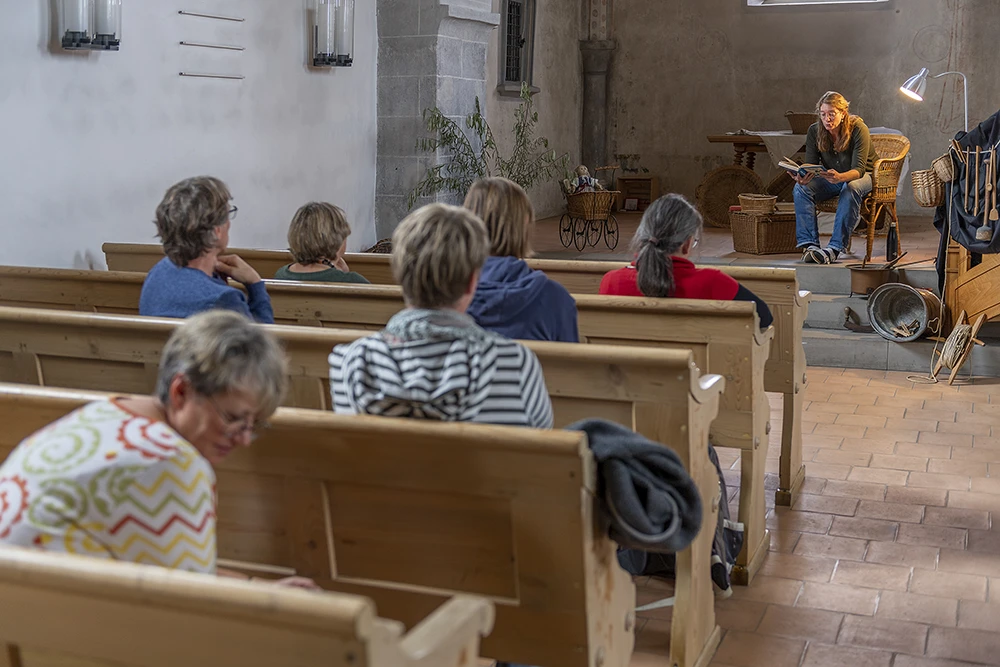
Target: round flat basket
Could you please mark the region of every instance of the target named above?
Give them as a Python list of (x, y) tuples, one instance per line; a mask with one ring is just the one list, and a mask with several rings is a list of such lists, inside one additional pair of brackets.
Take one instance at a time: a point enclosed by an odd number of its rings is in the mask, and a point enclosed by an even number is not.
[(887, 283), (875, 289), (869, 298), (868, 307), (869, 320), (874, 330), (887, 340), (894, 342), (907, 342), (916, 340), (937, 326), (941, 305), (940, 301), (931, 291), (900, 283)]
[(766, 194), (765, 186), (761, 178), (753, 171), (743, 166), (729, 165), (710, 171), (704, 178), (696, 191), (696, 199), (698, 207), (708, 225), (715, 227), (730, 228), (729, 207), (739, 204), (739, 195), (749, 193)]

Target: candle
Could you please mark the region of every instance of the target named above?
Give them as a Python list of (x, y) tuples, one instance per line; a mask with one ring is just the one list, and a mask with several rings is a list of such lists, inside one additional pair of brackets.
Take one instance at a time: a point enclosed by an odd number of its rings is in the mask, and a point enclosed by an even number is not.
[(354, 0), (339, 0), (336, 15), (336, 39), (337, 55), (347, 57), (351, 56), (353, 52), (354, 32)]
[(335, 41), (335, 8), (333, 4), (333, 0), (318, 0), (316, 10), (316, 55), (336, 54)]
[(120, 22), (121, 0), (97, 0), (96, 9), (96, 27), (95, 34), (102, 35), (115, 36), (119, 32)]
[(66, 32), (78, 32), (85, 33), (89, 32), (88, 10), (89, 0), (63, 0), (63, 13)]

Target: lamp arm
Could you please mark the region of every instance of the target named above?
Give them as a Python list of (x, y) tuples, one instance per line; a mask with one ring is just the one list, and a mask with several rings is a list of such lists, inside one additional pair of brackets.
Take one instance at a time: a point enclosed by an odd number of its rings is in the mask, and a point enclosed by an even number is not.
[(966, 75), (964, 73), (956, 71), (948, 71), (929, 77), (935, 79), (946, 75), (953, 74), (961, 76), (963, 84), (965, 119), (965, 131), (968, 132), (968, 104), (967, 81)]

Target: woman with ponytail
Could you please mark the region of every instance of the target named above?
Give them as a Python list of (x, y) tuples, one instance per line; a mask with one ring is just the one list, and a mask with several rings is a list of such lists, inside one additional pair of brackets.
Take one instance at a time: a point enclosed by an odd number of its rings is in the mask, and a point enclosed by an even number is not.
[[(810, 126), (806, 140), (806, 163), (822, 165), (826, 169), (818, 174), (808, 173), (792, 175), (796, 183), (793, 191), (796, 219), (797, 247), (803, 251), (802, 261), (807, 263), (828, 264), (835, 262), (847, 246), (850, 235), (859, 221), (862, 201), (872, 189), (872, 172), (877, 154), (871, 142), (869, 130), (861, 118), (849, 113), (850, 104), (840, 93), (829, 91), (821, 97), (816, 106), (818, 121)], [(839, 197), (833, 233), (827, 248), (820, 248), (815, 203)]]
[(697, 267), (687, 258), (696, 244), (702, 228), (702, 216), (682, 195), (669, 194), (659, 198), (646, 209), (632, 242), (632, 248), (636, 258), (631, 265), (605, 274), (600, 285), (600, 294), (613, 295), (751, 301), (755, 303), (762, 329), (771, 325), (773, 318), (766, 304), (734, 279), (718, 270)]

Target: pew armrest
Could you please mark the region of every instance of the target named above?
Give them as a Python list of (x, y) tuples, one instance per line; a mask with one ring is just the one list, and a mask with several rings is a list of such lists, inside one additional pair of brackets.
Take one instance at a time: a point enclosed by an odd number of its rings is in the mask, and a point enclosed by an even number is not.
[(399, 661), (391, 664), (403, 667), (475, 667), (479, 658), (480, 639), (492, 631), (495, 614), (493, 603), (485, 599), (473, 596), (459, 595), (449, 600), (411, 630), (398, 644)]

